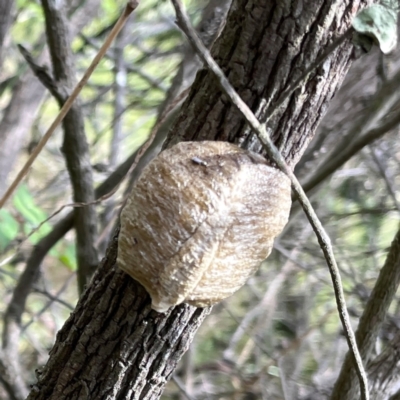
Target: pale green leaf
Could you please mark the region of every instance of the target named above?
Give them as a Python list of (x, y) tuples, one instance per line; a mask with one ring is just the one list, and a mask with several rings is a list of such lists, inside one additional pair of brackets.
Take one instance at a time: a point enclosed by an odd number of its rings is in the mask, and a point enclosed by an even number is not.
[(371, 37), (378, 43), (381, 50), (384, 54), (390, 53), (396, 46), (397, 42), (397, 10), (380, 4), (376, 4), (362, 10), (353, 21), (353, 28), (360, 34)]

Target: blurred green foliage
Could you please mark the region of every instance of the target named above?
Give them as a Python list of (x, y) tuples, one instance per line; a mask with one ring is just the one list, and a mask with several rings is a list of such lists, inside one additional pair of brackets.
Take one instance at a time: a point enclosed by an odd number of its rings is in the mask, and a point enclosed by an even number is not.
[[(266, 387), (270, 378), (279, 393), (280, 361), (298, 351), (303, 333), (305, 345), (301, 351), (298, 381), (310, 386), (318, 369), (326, 361), (326, 371), (333, 367), (334, 360), (325, 360), (332, 350), (332, 343), (342, 338), (328, 271), (317, 242), (312, 234), (303, 234), (307, 222), (303, 215), (294, 215), (289, 230), (278, 241), (288, 252), (296, 250), (292, 266), (280, 287), (267, 304), (262, 303), (263, 297), (277, 281), (288, 259), (276, 250), (244, 288), (215, 308), (196, 336), (193, 352), (196, 386), (202, 388), (206, 399), (208, 386), (202, 381), (210, 382), (211, 393), (227, 392), (229, 394), (208, 398), (231, 399), (229, 390), (240, 392), (251, 374), (259, 374)], [(122, 140), (118, 152), (118, 162), (122, 162), (146, 140), (157, 116), (157, 112), (175, 75), (181, 59), (184, 40), (174, 23), (175, 16), (168, 1), (149, 0), (141, 4), (128, 26), (128, 40), (123, 51), (127, 72), (123, 112), (116, 117), (114, 82), (116, 78), (115, 62), (112, 48), (96, 70), (80, 96), (92, 163), (108, 163), (111, 140), (116, 119), (122, 118)], [(384, 183), (373, 167), (357, 157), (343, 167), (344, 171), (361, 165), (364, 170), (357, 176), (334, 178), (324, 186), (313, 200), (334, 244), (339, 266), (343, 274), (343, 283), (348, 303), (359, 315), (366, 301), (354, 289), (360, 284), (368, 294), (386, 257), (387, 249), (398, 227), (398, 217)], [(18, 245), (61, 205), (71, 203), (71, 191), (62, 153), (62, 133), (60, 128), (50, 141), (30, 172), (28, 182), (21, 185), (7, 208), (0, 210), (0, 250), (3, 259), (19, 250)], [(36, 58), (45, 46), (44, 21), (40, 1), (18, 0), (16, 16), (11, 31), (11, 43), (1, 72), (0, 89), (0, 106), (4, 109), (7, 105), (17, 80), (28, 68), (17, 51), (16, 44), (23, 43)], [(32, 323), (21, 347), (34, 367), (44, 361), (55, 334), (70, 310), (60, 304), (48, 306), (48, 298), (35, 292), (27, 306), (24, 323)], [(84, 73), (123, 7), (125, 1), (101, 0), (97, 15), (72, 41), (78, 78)], [(42, 264), (42, 286), (54, 293), (68, 280), (76, 269), (75, 235), (71, 232), (53, 248)], [(28, 244), (27, 256), (5, 266), (2, 277), (0, 295), (7, 297), (35, 244), (52, 229), (59, 216), (55, 216), (33, 233), (23, 245)], [(28, 140), (36, 141), (48, 127), (59, 110), (56, 101), (46, 92)], [(198, 22), (205, 2), (185, 1), (194, 22)], [(72, 286), (59, 298), (73, 305), (77, 299), (76, 287)], [(259, 310), (243, 327), (236, 343), (230, 348), (230, 341), (243, 322), (257, 306)], [(228, 361), (236, 363), (234, 370), (218, 369), (227, 353), (235, 355)], [(32, 331), (46, 352), (36, 350), (28, 338)], [(171, 382), (169, 400), (178, 398), (176, 387)], [(116, 208), (123, 201), (121, 190), (114, 198)], [(96, 186), (105, 179), (105, 174), (95, 173)], [(105, 207), (104, 203), (97, 207), (100, 220)], [(398, 165), (392, 164), (393, 176), (398, 177)], [(46, 306), (46, 313), (36, 315)], [(392, 138), (394, 149), (397, 140)]]

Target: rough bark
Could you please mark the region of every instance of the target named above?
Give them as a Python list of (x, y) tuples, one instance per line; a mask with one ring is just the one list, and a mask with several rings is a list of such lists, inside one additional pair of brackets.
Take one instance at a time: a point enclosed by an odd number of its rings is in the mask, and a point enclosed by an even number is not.
[[(261, 120), (265, 120), (268, 110), (287, 86), (301, 75), (330, 41), (346, 31), (356, 6), (350, 7), (348, 2), (338, 5), (331, 2), (294, 2), (287, 4), (280, 2), (270, 2), (263, 4), (242, 1), (234, 3), (229, 15), (230, 21), (213, 49), (213, 56), (226, 73), (232, 85)], [(336, 50), (287, 100), (268, 123), (268, 130), (290, 166), (294, 167), (306, 148), (331, 99), (348, 70), (352, 47), (347, 43)], [(215, 139), (236, 142), (256, 152), (260, 152), (262, 147), (259, 140), (246, 128), (243, 118), (222, 94), (210, 72), (203, 70), (196, 80), (177, 123), (173, 128), (175, 133), (169, 135), (168, 146), (183, 140), (204, 140), (211, 137)]]
[(141, 398), (157, 398), (161, 393), (166, 381), (173, 371), (182, 353), (186, 351), (196, 331), (209, 311), (192, 307), (178, 307), (166, 316), (151, 310), (149, 297), (142, 287), (115, 267), (118, 234), (113, 240), (106, 256), (94, 277), (90, 290), (86, 291), (74, 312), (57, 336), (57, 342), (50, 354), (50, 359), (45, 370), (40, 376), (40, 381), (46, 385), (33, 386), (29, 399), (39, 398), (48, 400), (77, 399), (110, 399), (115, 398), (124, 399), (139, 398), (134, 394), (141, 393)]
[[(164, 100), (159, 109), (158, 119), (162, 119), (165, 112), (168, 116), (158, 129), (156, 136), (151, 144), (142, 156), (130, 177), (129, 188), (135, 182), (140, 175), (143, 169), (161, 150), (169, 129), (176, 118), (180, 107), (185, 97), (178, 102), (175, 100), (191, 86), (195, 78), (197, 72), (202, 65), (201, 61), (190, 45), (187, 42), (183, 52), (181, 63)], [(202, 20), (196, 29), (204, 45), (208, 48), (210, 48), (220, 33), (225, 23), (228, 10), (232, 0), (210, 0), (203, 12)], [(165, 111), (171, 107), (173, 107), (169, 113)]]
[[(149, 309), (149, 299), (140, 286), (115, 267), (116, 237), (107, 256), (75, 310), (59, 334), (48, 363), (28, 399), (76, 399), (81, 398), (112, 399), (157, 399), (180, 358), (187, 348), (196, 330), (209, 311), (182, 305), (161, 315)], [(236, 0), (229, 14), (226, 27), (214, 49), (214, 55), (239, 93), (260, 118), (264, 118), (266, 108), (274, 102), (288, 83), (299, 76), (332, 39), (347, 29), (353, 16), (364, 2), (350, 1), (337, 2), (320, 0), (275, 2)], [(268, 126), (275, 143), (280, 147), (287, 162), (293, 167), (314, 135), (315, 128), (349, 66), (352, 46), (346, 42), (332, 54), (325, 62), (285, 103)], [(182, 140), (227, 140), (243, 144), (254, 150), (261, 150), (258, 139), (246, 129), (244, 121), (220, 92), (214, 79), (206, 70), (198, 73), (190, 95), (183, 106), (180, 116), (167, 137), (168, 146)]]

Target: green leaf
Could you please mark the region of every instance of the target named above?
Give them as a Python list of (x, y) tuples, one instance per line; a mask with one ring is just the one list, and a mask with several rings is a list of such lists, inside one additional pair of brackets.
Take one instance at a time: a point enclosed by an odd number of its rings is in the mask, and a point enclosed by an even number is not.
[(29, 222), (33, 225), (37, 225), (41, 222), (47, 218), (47, 216), (45, 212), (35, 204), (35, 201), (33, 197), (26, 186), (27, 185), (21, 185), (18, 189), (13, 199), (14, 205), (17, 211)]
[(397, 41), (397, 10), (393, 8), (379, 4), (375, 4), (362, 10), (355, 18), (352, 24), (354, 29), (360, 34), (373, 38), (379, 45), (381, 50), (384, 54), (388, 54), (396, 47)]
[(19, 226), (18, 223), (8, 211), (4, 209), (0, 209), (0, 250), (3, 251), (6, 247), (12, 240), (16, 238), (18, 231)]
[(59, 261), (69, 269), (73, 271), (76, 271), (77, 267), (76, 258), (76, 249), (74, 244), (70, 244), (72, 245), (67, 246), (59, 257)]
[[(21, 185), (18, 189), (13, 199), (13, 202), (16, 210), (22, 215), (26, 222), (24, 225), (24, 233), (28, 234), (40, 224), (47, 218), (47, 214), (39, 207), (35, 204), (35, 200), (26, 185)], [(44, 223), (30, 238), (31, 242), (35, 243), (44, 235), (48, 233), (51, 229), (50, 223)]]

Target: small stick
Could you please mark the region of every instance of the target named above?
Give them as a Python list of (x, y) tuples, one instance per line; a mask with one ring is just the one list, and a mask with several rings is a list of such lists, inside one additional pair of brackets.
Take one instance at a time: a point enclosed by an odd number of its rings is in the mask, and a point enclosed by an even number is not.
[(90, 65), (64, 104), (54, 121), (31, 154), (29, 158), (12, 183), (0, 200), (0, 209), (4, 206), (6, 202), (15, 190), (25, 176), (35, 160), (40, 153), (51, 136), (57, 127), (65, 117), (72, 105), (93, 72), (103, 57), (113, 41), (125, 24), (131, 13), (136, 9), (139, 4), (139, 0), (129, 0), (124, 10), (108, 36)]

